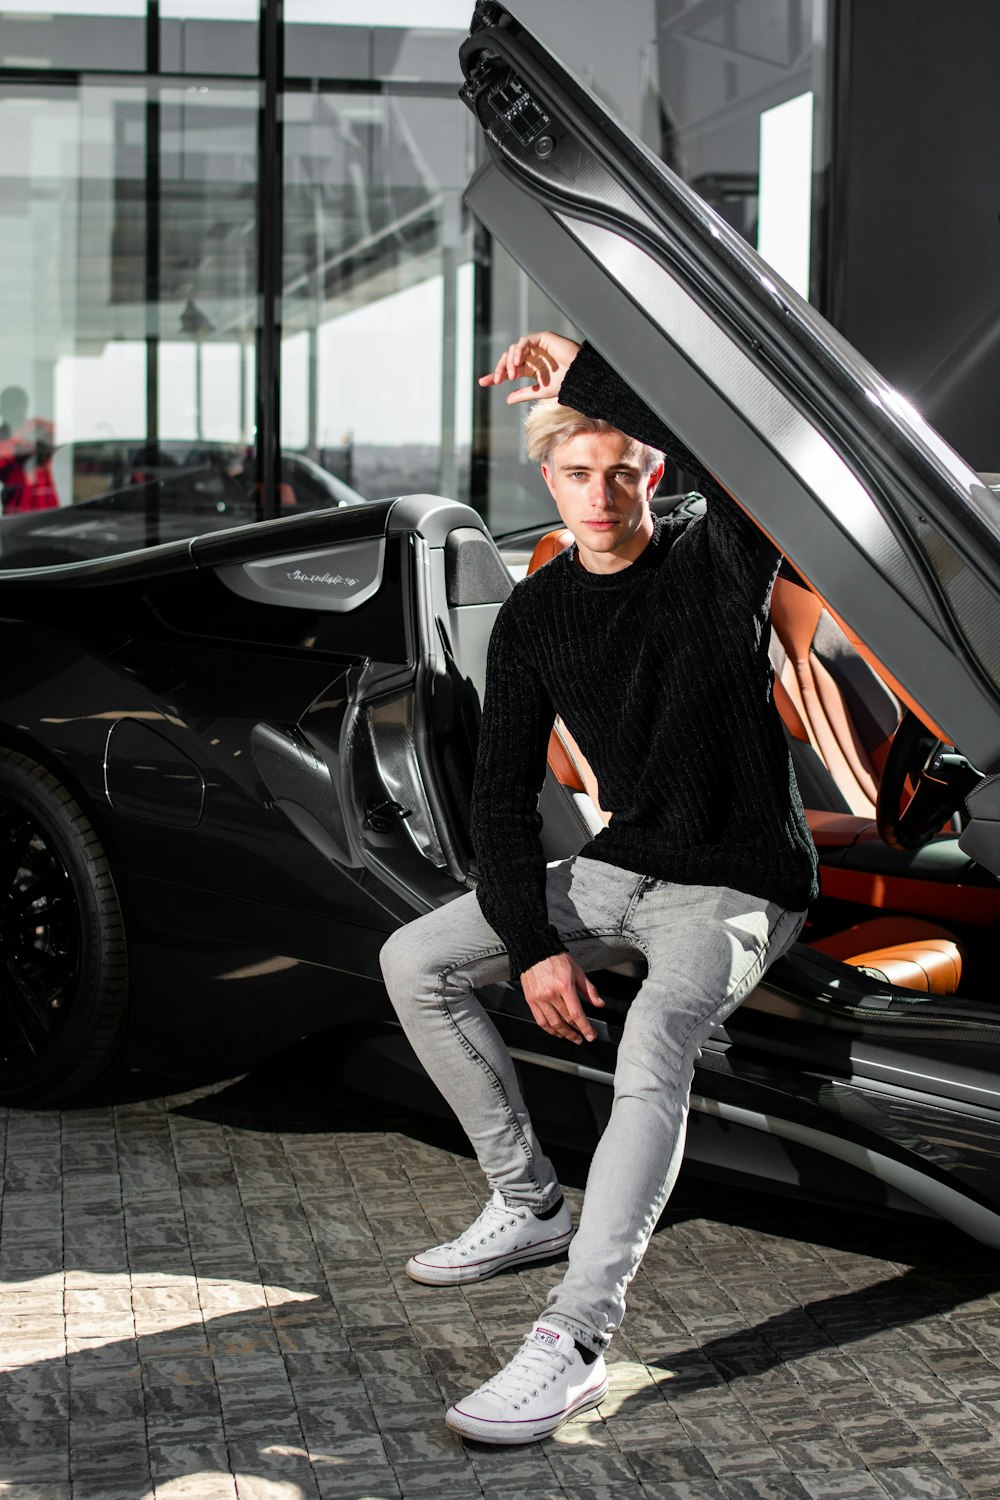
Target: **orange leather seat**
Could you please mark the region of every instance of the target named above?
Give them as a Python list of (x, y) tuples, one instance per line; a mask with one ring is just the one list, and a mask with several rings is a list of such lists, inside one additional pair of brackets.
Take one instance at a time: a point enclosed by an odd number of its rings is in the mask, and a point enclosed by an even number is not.
[[(880, 774), (898, 719), (898, 707), (886, 688), (856, 653), (826, 611), (820, 597), (780, 576), (774, 583), (771, 605), (772, 639), (771, 653), (775, 674), (774, 699), (790, 736), (801, 746), (810, 746), (830, 775), (845, 805), (838, 809), (866, 819), (874, 818)], [(854, 704), (848, 702), (849, 681), (841, 681), (824, 659), (823, 645), (854, 678)], [(866, 735), (859, 731), (859, 715), (863, 715)], [(832, 803), (822, 804), (835, 811)]]
[(811, 944), (817, 951), (857, 967), (877, 969), (890, 983), (930, 994), (954, 994), (958, 989), (962, 971), (962, 951), (956, 939), (945, 929), (909, 916), (902, 918), (887, 916), (866, 921)]
[(573, 535), (568, 529), (560, 528), (549, 532), (540, 539), (534, 549), (526, 571), (530, 574), (542, 566), (552, 560), (573, 543)]

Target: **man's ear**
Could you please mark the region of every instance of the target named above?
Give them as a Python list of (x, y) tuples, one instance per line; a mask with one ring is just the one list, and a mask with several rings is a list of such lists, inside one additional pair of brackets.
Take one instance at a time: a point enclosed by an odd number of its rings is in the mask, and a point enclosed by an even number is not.
[(650, 473), (647, 479), (646, 497), (649, 501), (653, 496), (663, 476), (665, 467), (662, 460)]
[(556, 492), (553, 480), (553, 472), (547, 463), (543, 462), (540, 467), (542, 476), (548, 488), (551, 495), (556, 499)]

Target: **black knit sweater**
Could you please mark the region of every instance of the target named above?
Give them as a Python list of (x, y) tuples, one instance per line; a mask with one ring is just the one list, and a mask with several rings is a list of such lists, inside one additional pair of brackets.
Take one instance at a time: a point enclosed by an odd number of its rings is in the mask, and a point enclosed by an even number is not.
[(596, 774), (602, 804), (613, 817), (581, 853), (629, 870), (680, 883), (731, 886), (798, 911), (816, 895), (816, 856), (801, 805), (781, 722), (773, 701), (768, 648), (770, 592), (779, 563), (779, 553), (667, 428), (588, 345), (584, 345), (565, 377), (559, 400), (662, 450), (695, 477), (709, 504), (703, 517), (659, 518), (648, 546), (629, 567), (604, 575), (580, 567), (572, 547), (517, 585), (499, 613), (491, 638), (472, 809), (472, 833), (481, 875), (477, 893), (482, 911), (510, 952), (512, 977), (565, 947), (548, 919), (537, 798), (545, 773), (548, 738), (556, 713), (564, 719)]

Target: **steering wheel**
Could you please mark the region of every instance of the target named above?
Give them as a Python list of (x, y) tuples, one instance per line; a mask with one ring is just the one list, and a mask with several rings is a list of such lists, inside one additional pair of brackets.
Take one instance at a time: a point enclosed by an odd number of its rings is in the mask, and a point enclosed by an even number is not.
[[(914, 850), (929, 842), (953, 813), (964, 805), (965, 797), (981, 779), (981, 775), (964, 756), (934, 734), (912, 710), (907, 710), (895, 732), (879, 783), (876, 807), (876, 819), (880, 837), (891, 847), (901, 850)], [(914, 789), (906, 801), (907, 779)]]

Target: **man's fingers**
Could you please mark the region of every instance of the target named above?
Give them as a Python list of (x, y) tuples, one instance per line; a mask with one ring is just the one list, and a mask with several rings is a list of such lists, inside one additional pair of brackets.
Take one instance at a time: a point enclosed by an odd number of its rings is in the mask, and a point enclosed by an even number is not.
[(512, 351), (505, 351), (498, 361), (493, 371), (480, 377), (478, 383), (482, 386), (503, 384), (507, 379), (515, 379), (528, 372), (515, 368), (512, 374), (511, 365)]
[(524, 362), (529, 350), (533, 349), (537, 335), (529, 334), (523, 336), (509, 347), (507, 359), (508, 378), (513, 379), (517, 378), (517, 371)]
[(488, 376), (483, 376), (480, 381), (481, 384), (491, 383), (497, 385), (501, 384), (507, 377), (508, 362), (511, 352), (509, 347), (497, 360), (493, 370)]
[(534, 388), (526, 388), (515, 397), (508, 396), (508, 402), (538, 399), (559, 369), (558, 359), (537, 341), (544, 336), (538, 333), (523, 336), (507, 348), (498, 359), (493, 371), (480, 377), (478, 381), (480, 386), (498, 385), (524, 378), (534, 378)]
[(555, 362), (550, 359), (542, 349), (535, 347), (530, 347), (522, 356), (519, 367), (519, 374), (529, 373), (534, 374), (541, 384), (548, 384), (556, 367)]
[(588, 1040), (593, 1040), (595, 1036), (591, 1023), (583, 1010), (575, 991), (566, 991), (557, 997), (553, 997), (551, 1003), (557, 1008), (565, 1022), (573, 1029), (574, 1036), (581, 1035)]
[(555, 367), (538, 351), (532, 350), (524, 358), (517, 370), (515, 378), (533, 378), (533, 383), (529, 386), (522, 386), (508, 393), (505, 403), (512, 405), (529, 401), (534, 401), (549, 395), (547, 388), (550, 384)]
[(570, 1021), (578, 1034), (588, 1041), (592, 1041), (596, 1039), (596, 1034), (591, 1023), (583, 1011), (579, 1008), (578, 1013), (570, 1017)]
[(548, 1033), (578, 1043), (582, 1040), (578, 1032), (573, 1029), (563, 1018), (553, 1004), (548, 1002), (536, 1001), (529, 1003), (532, 1013), (537, 1024)]
[(583, 976), (583, 982), (586, 993), (591, 1004), (601, 1007), (603, 1007), (605, 1003), (590, 980), (585, 976)]
[[(543, 961), (525, 972), (522, 978), (523, 993), (536, 1023), (550, 1034), (578, 1043), (584, 1040), (591, 1042), (596, 1039), (595, 1026), (583, 1008), (583, 999), (601, 1008), (604, 1003), (584, 971), (569, 955), (565, 953)], [(512, 393), (508, 398), (508, 402), (518, 399), (531, 399), (531, 390)]]
[(592, 1029), (575, 995), (568, 992), (555, 991), (528, 999), (528, 1004), (537, 1023), (548, 1032), (579, 1043), (585, 1037), (589, 1040), (593, 1039)]

